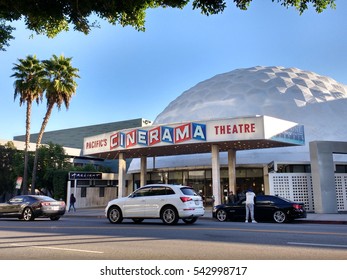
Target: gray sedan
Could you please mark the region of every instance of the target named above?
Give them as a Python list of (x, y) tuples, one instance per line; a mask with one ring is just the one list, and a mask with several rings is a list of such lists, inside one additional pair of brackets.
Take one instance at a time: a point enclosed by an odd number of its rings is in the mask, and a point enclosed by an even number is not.
[(64, 201), (58, 201), (52, 198), (47, 196), (35, 195), (19, 195), (21, 196), (16, 196), (4, 203), (0, 203), (0, 217), (12, 218), (16, 218), (21, 219), (27, 221), (31, 221), (39, 217), (47, 217), (53, 220), (58, 220), (64, 215), (66, 210), (66, 206)]

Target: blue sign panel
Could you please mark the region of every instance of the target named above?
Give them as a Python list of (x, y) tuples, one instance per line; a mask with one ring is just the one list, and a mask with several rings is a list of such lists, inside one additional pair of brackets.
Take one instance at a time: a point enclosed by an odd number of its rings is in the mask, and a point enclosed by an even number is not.
[(304, 145), (305, 143), (304, 126), (302, 125), (297, 125), (293, 127), (276, 135), (272, 137), (271, 136), (271, 140), (279, 141), (293, 144), (300, 145)]

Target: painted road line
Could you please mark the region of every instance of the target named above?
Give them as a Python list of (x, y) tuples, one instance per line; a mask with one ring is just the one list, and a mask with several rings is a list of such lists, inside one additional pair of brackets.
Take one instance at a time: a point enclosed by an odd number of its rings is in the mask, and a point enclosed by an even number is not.
[(45, 246), (41, 246), (29, 245), (21, 244), (15, 243), (17, 244), (11, 244), (11, 246), (16, 247), (26, 247), (42, 249), (56, 250), (67, 251), (80, 252), (87, 253), (102, 254), (105, 253), (100, 251), (82, 250), (78, 249), (64, 248), (55, 247)]
[(310, 246), (327, 247), (343, 248), (347, 248), (347, 245), (332, 244), (328, 244), (312, 243), (307, 243), (291, 242), (287, 242), (287, 244), (291, 245), (295, 245)]

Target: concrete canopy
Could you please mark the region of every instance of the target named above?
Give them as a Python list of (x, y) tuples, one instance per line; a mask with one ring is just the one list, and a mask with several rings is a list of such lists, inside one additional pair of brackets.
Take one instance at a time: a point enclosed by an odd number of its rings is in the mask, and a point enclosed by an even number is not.
[(301, 145), (304, 145), (304, 135), (303, 126), (296, 123), (266, 116), (248, 117), (210, 120), (206, 121), (198, 121), (142, 127), (137, 129), (130, 129), (111, 132), (85, 138), (84, 143), (83, 154), (87, 156), (90, 155), (107, 159), (113, 159), (118, 157), (121, 152), (127, 158), (132, 158), (177, 155), (206, 153), (211, 152), (212, 145), (218, 145), (219, 151), (260, 149)]

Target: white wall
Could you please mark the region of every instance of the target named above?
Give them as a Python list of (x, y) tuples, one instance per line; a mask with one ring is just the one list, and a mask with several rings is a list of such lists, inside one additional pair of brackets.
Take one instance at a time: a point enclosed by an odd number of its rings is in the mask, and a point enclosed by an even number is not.
[[(313, 193), (312, 177), (310, 173), (269, 173), (269, 177), (270, 195), (276, 195), (298, 202), (304, 202), (307, 211), (314, 212)], [(341, 173), (335, 175), (335, 184), (337, 195), (337, 201), (338, 211), (347, 211), (347, 174)]]

